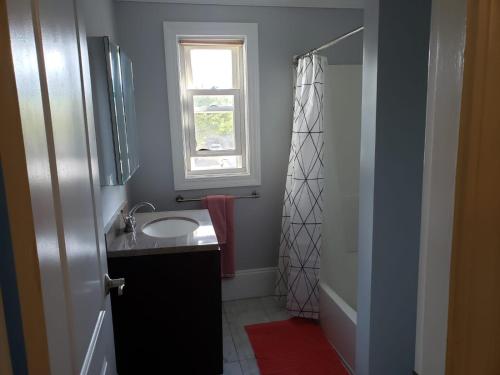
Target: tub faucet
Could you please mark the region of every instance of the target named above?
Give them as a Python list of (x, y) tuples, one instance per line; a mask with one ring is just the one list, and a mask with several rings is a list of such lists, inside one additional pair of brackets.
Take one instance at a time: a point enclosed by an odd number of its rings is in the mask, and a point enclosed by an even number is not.
[(135, 232), (136, 228), (136, 223), (135, 214), (138, 209), (142, 207), (149, 207), (154, 211), (156, 210), (155, 206), (151, 203), (147, 202), (140, 202), (133, 206), (126, 215), (124, 215), (122, 210), (122, 214), (125, 225), (124, 231), (127, 233)]

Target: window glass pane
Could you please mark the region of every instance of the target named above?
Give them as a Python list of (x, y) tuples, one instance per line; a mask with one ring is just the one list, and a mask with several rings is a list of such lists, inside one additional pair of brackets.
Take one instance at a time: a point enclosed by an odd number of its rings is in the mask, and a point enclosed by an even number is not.
[(191, 84), (193, 89), (228, 89), (233, 88), (233, 71), (232, 51), (229, 49), (208, 49), (190, 49), (191, 59), (192, 82)]
[(193, 95), (194, 113), (195, 138), (197, 151), (210, 151), (235, 150), (235, 135), (234, 112), (234, 96), (230, 95)]
[(227, 169), (231, 169), (242, 168), (242, 159), (241, 155), (230, 155), (228, 156), (202, 157), (191, 157), (191, 170), (194, 171), (208, 170)]

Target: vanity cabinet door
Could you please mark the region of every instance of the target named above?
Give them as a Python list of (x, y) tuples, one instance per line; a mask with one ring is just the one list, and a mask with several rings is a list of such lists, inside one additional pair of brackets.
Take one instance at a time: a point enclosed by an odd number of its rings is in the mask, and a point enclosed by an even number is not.
[(113, 290), (112, 295), (113, 320), (116, 346), (117, 365), (119, 374), (186, 374), (213, 375), (222, 373), (222, 320), (221, 301), (220, 260), (219, 251), (206, 251), (194, 253), (109, 258), (110, 275), (114, 278), (125, 277), (125, 286), (123, 296), (118, 296)]

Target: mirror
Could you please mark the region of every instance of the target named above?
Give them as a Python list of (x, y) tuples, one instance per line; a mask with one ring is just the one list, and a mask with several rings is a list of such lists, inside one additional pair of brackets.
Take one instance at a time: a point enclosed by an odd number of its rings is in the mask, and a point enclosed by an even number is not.
[(128, 56), (114, 43), (107, 37), (89, 37), (88, 42), (95, 122), (101, 185), (122, 185), (127, 182), (139, 166), (139, 162), (137, 146), (136, 119), (132, 62)]

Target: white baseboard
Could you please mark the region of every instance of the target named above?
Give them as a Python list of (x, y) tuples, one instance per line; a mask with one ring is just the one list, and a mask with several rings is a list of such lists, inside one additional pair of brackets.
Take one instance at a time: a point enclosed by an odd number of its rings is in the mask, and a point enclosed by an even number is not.
[(357, 313), (339, 296), (325, 283), (320, 282), (320, 323), (324, 333), (327, 338), (352, 373), (354, 373), (355, 355), (356, 331)]
[(275, 267), (267, 267), (269, 268), (250, 269), (246, 270), (236, 271), (234, 279), (222, 279), (222, 300), (225, 301), (240, 299), (260, 297), (268, 296), (274, 294), (277, 268)]

